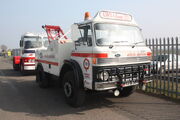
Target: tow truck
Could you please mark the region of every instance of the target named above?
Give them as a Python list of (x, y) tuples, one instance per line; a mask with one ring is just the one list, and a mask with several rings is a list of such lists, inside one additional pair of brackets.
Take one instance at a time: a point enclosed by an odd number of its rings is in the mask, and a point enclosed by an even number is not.
[[(150, 63), (152, 58), (151, 56), (152, 52), (146, 45), (142, 35), (140, 27), (137, 24), (134, 19), (130, 14), (113, 11), (99, 11), (92, 19), (89, 12), (85, 12), (85, 19), (83, 22), (75, 23), (71, 26), (70, 32), (64, 33), (60, 26), (46, 25), (42, 27), (46, 30), (48, 36), (49, 44), (47, 50), (42, 50), (37, 54), (36, 65), (36, 80), (41, 88), (47, 88), (52, 80), (49, 76), (53, 75), (57, 76), (62, 84), (63, 91), (65, 98), (66, 102), (70, 105), (74, 107), (78, 107), (82, 105), (85, 101), (86, 91), (93, 91), (97, 92), (104, 91), (113, 91), (115, 96), (128, 96), (134, 92), (136, 86), (144, 86), (146, 83), (151, 82), (151, 76)], [(71, 39), (66, 36), (70, 34), (71, 35)]]
[(26, 33), (21, 36), (20, 45), (20, 55), (19, 57), (15, 57), (18, 59), (14, 61), (17, 61), (16, 66), (17, 66), (18, 63), (18, 67), (15, 68), (18, 69), (19, 69), (22, 74), (24, 75), (29, 71), (35, 71), (35, 51), (42, 49), (46, 49), (47, 48), (47, 44), (48, 40), (47, 39), (47, 35), (45, 34), (40, 34), (28, 32)]

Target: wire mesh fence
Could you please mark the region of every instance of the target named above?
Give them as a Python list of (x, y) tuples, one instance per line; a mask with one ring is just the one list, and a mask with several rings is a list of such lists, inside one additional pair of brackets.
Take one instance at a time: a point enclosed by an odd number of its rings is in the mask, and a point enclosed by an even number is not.
[(151, 48), (152, 52), (151, 73), (152, 71), (153, 77), (153, 82), (148, 84), (147, 87), (146, 91), (149, 92), (157, 93), (158, 94), (162, 94), (166, 96), (175, 98), (180, 99), (180, 41), (178, 37), (174, 37), (170, 38), (160, 38), (146, 39), (146, 44)]

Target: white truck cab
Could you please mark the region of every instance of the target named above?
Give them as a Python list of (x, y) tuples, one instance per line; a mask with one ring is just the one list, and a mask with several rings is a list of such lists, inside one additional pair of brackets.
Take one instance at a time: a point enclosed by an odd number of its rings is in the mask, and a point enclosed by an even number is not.
[(27, 32), (28, 33), (26, 33), (21, 36), (20, 45), (20, 57), (21, 55), (19, 66), (21, 73), (23, 74), (27, 71), (34, 71), (35, 69), (35, 54), (37, 50), (39, 50), (46, 49), (47, 47), (47, 41), (48, 43), (47, 35), (43, 34), (39, 34)]
[(38, 53), (36, 66), (37, 72), (36, 79), (40, 87), (48, 87), (50, 80), (48, 76), (52, 74), (59, 77), (59, 79), (62, 83), (64, 94), (68, 104), (76, 107), (81, 105), (84, 101), (85, 97), (85, 90), (102, 91), (113, 90), (116, 96), (127, 96), (131, 94), (134, 90), (136, 85), (143, 85), (143, 84), (151, 81), (150, 65), (151, 59), (151, 51), (146, 45), (141, 33), (141, 29), (140, 29), (132, 16), (126, 13), (122, 13), (113, 11), (101, 11), (96, 14), (94, 18), (90, 18), (89, 12), (85, 14), (85, 20), (82, 22), (73, 24), (71, 28), (71, 40), (67, 38), (59, 26), (47, 26), (49, 25), (43, 26), (47, 33), (50, 43), (48, 48)]

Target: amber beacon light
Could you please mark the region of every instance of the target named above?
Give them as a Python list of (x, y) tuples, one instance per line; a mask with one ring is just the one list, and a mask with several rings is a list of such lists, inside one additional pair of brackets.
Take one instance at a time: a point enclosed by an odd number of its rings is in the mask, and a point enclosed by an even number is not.
[(85, 12), (85, 16), (84, 19), (87, 20), (91, 18), (90, 13), (91, 12)]

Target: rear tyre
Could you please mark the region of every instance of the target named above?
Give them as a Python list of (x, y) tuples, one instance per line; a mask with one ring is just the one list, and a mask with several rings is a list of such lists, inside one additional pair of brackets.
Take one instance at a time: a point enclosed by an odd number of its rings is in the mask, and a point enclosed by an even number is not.
[(74, 71), (68, 71), (70, 72), (66, 72), (63, 79), (63, 90), (66, 102), (71, 106), (74, 107), (78, 107), (82, 106), (85, 100), (85, 92), (83, 88), (83, 79), (78, 78), (78, 80), (75, 80), (75, 76), (73, 72)]
[(13, 69), (16, 70), (16, 67), (14, 61), (14, 57), (13, 59)]
[(18, 70), (18, 66), (17, 65), (13, 63), (13, 68), (16, 72)]
[(49, 78), (47, 73), (45, 73), (42, 67), (43, 66), (39, 66), (37, 67), (36, 76), (36, 81), (38, 84), (40, 88), (48, 88), (49, 86), (49, 79), (47, 78)]
[(128, 86), (130, 87), (126, 87), (121, 90), (120, 91), (120, 96), (123, 97), (127, 97), (131, 95), (135, 90), (135, 86)]

